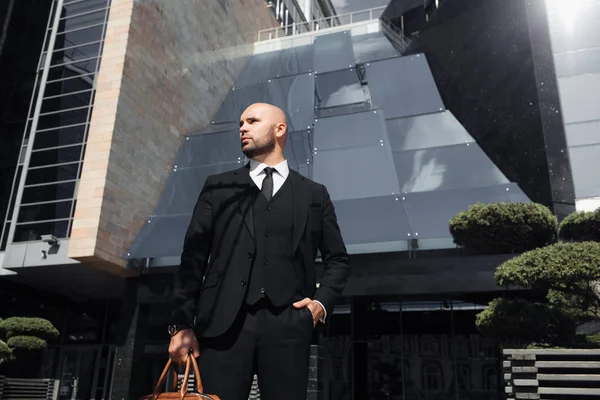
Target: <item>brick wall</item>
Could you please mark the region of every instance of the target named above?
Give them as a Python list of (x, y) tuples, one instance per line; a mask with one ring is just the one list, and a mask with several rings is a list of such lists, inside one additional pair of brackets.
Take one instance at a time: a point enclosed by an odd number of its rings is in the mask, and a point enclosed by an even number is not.
[(218, 109), (252, 51), (252, 43), (258, 30), (274, 26), (277, 22), (263, 0), (196, 0), (174, 1), (152, 0), (113, 0), (111, 10), (84, 162), (68, 256), (118, 274), (127, 274), (124, 258), (127, 250), (157, 203), (183, 136), (207, 125)]

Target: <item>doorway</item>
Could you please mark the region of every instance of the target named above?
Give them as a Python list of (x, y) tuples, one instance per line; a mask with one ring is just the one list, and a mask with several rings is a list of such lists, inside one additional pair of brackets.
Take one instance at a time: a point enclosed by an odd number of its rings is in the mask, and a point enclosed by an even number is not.
[(58, 364), (58, 379), (60, 379), (58, 400), (93, 399), (105, 399), (109, 393), (114, 360), (115, 350), (115, 346), (65, 346), (60, 350)]

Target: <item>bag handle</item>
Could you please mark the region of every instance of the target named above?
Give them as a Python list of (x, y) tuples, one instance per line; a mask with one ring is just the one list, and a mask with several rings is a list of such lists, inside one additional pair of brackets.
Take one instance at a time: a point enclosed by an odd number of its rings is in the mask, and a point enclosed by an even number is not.
[(187, 393), (187, 385), (189, 377), (190, 363), (193, 368), (195, 378), (194, 382), (195, 386), (195, 390), (199, 393), (203, 393), (203, 386), (198, 365), (195, 357), (190, 352), (186, 360), (186, 367), (184, 377), (182, 384), (182, 389), (181, 393), (182, 397)]
[[(194, 368), (195, 382), (195, 390), (199, 393), (203, 393), (203, 385), (201, 380), (199, 368), (196, 360), (191, 351), (186, 358), (186, 365), (183, 380), (180, 391), (180, 397), (182, 400), (187, 392), (187, 384), (189, 379), (190, 367)], [(162, 391), (163, 385), (170, 368), (174, 366), (173, 359), (169, 358), (153, 391), (152, 400), (156, 400)], [(173, 369), (173, 392), (177, 391), (178, 376), (175, 366)]]

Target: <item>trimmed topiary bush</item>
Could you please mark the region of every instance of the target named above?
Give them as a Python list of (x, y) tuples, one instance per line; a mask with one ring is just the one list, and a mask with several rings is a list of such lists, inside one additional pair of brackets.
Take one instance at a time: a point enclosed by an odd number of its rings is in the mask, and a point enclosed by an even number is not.
[(505, 262), (496, 269), (495, 278), (499, 285), (531, 289), (530, 295), (537, 295), (538, 301), (534, 302), (522, 299), (496, 299), (490, 303), (490, 307), (477, 315), (477, 327), (481, 333), (504, 344), (550, 347), (598, 347), (597, 338), (576, 335), (576, 326), (600, 319), (600, 298), (598, 294), (600, 275), (600, 242), (584, 242), (582, 243), (559, 243), (529, 251)]
[(30, 351), (38, 351), (46, 349), (47, 345), (46, 341), (40, 338), (31, 336), (15, 336), (8, 339), (7, 343), (10, 348), (14, 349)]
[(546, 291), (553, 289), (560, 292), (579, 296), (586, 293), (593, 294), (593, 281), (600, 279), (600, 243), (592, 242), (584, 242), (582, 243), (560, 243), (526, 252), (505, 262), (496, 269), (495, 278), (499, 285), (506, 286), (515, 286)]
[(55, 338), (59, 335), (58, 330), (53, 326), (51, 322), (45, 319), (41, 318), (12, 317), (0, 322), (0, 330), (4, 332), (7, 339), (17, 336), (33, 336), (48, 340)]
[(519, 347), (526, 344), (535, 343), (539, 345), (552, 345), (568, 343), (574, 337), (575, 331), (573, 319), (559, 308), (555, 308), (543, 303), (533, 302), (522, 299), (512, 299), (498, 298), (489, 303), (489, 307), (476, 316), (476, 328), (485, 336), (499, 342), (504, 345), (515, 345)]
[(486, 205), (479, 203), (469, 207), (466, 211), (460, 212), (450, 220), (449, 228), (455, 244), (480, 251), (505, 253), (520, 252), (542, 247), (555, 242), (558, 223), (557, 219), (547, 207), (534, 203), (494, 203)]
[(573, 213), (566, 217), (561, 223), (559, 229), (559, 237), (565, 241), (575, 241), (579, 242), (586, 241), (593, 241), (600, 242), (600, 208), (592, 212), (579, 212)]

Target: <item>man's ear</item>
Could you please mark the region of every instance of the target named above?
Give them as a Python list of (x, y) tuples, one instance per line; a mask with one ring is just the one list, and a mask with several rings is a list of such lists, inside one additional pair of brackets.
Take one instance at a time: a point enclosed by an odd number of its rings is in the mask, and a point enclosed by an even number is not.
[(286, 134), (287, 130), (287, 125), (284, 123), (278, 123), (277, 125), (276, 123), (275, 132), (276, 136), (279, 138)]

